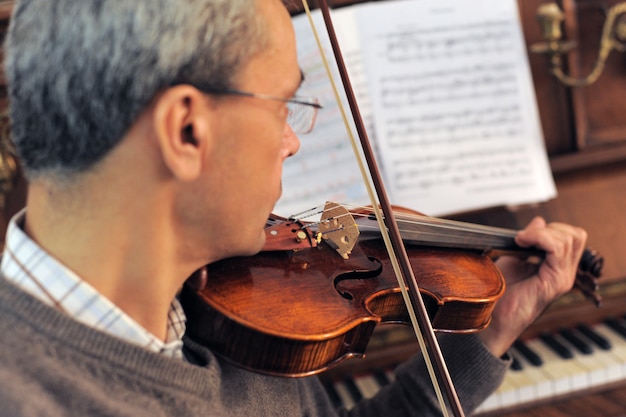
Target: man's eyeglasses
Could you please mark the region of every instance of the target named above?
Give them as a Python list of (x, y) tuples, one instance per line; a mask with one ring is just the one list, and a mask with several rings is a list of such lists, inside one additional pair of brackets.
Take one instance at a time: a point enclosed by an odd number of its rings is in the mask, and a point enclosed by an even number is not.
[(311, 97), (300, 97), (296, 96), (289, 98), (279, 97), (265, 94), (253, 93), (232, 89), (222, 89), (210, 87), (193, 85), (198, 89), (206, 93), (212, 94), (233, 95), (256, 98), (260, 99), (280, 101), (286, 103), (288, 111), (287, 122), (295, 134), (305, 134), (310, 132), (314, 126), (318, 109), (322, 108), (322, 106), (317, 98)]

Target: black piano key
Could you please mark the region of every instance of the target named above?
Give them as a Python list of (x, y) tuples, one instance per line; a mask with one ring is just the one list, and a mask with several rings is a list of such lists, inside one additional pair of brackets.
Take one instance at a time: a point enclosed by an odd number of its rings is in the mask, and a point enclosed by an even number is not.
[(605, 323), (612, 329), (618, 333), (618, 334), (624, 338), (626, 338), (626, 326), (617, 319), (613, 318), (607, 318), (606, 320), (605, 318)]
[(599, 347), (604, 350), (610, 350), (612, 346), (611, 345), (610, 341), (595, 331), (591, 327), (581, 324), (576, 327), (580, 332)]
[(584, 340), (579, 337), (576, 333), (569, 329), (560, 329), (559, 334), (580, 352), (584, 354), (592, 354), (593, 350), (592, 346)]
[(389, 378), (387, 376), (383, 370), (378, 369), (374, 371), (373, 375), (377, 383), (380, 387), (383, 387), (389, 384), (390, 382)]
[(356, 403), (362, 400), (363, 396), (356, 384), (352, 378), (347, 377), (343, 381), (350, 395), (354, 401)]
[(511, 369), (515, 371), (519, 371), (523, 370), (523, 366), (521, 362), (517, 359), (515, 355), (511, 355), (512, 358)]
[(547, 346), (563, 359), (569, 359), (573, 357), (572, 351), (564, 345), (557, 339), (553, 336), (543, 332), (540, 336), (540, 340)]
[(335, 408), (340, 408), (343, 404), (343, 402), (340, 397), (336, 390), (335, 390), (333, 382), (329, 381), (325, 381), (323, 384), (325, 389)]
[(535, 366), (541, 366), (543, 363), (543, 361), (539, 355), (525, 344), (518, 340), (513, 343), (514, 348), (518, 350), (529, 362)]

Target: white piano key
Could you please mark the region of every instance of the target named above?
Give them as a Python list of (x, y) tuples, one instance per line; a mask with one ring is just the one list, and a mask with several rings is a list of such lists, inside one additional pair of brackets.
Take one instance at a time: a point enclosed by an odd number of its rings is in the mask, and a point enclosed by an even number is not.
[(482, 403), (475, 411), (477, 413), (486, 412), (514, 405), (516, 403), (515, 399), (516, 397), (514, 393), (515, 387), (509, 382), (508, 378), (505, 378), (499, 388)]
[(341, 399), (344, 407), (348, 409), (352, 408), (355, 404), (355, 403), (349, 391), (345, 385), (342, 381), (334, 381), (334, 387), (337, 393)]
[(553, 382), (554, 393), (558, 395), (570, 392), (584, 389), (589, 387), (589, 383), (586, 374), (587, 370), (579, 364), (570, 359), (566, 360), (561, 358), (548, 347), (539, 340), (537, 339), (525, 342), (545, 360), (541, 370), (550, 376), (549, 377)]
[(513, 384), (510, 379), (506, 378), (503, 382), (500, 387), (496, 396), (497, 398), (497, 403), (499, 408), (502, 408), (514, 405), (517, 401), (516, 387)]
[[(519, 371), (508, 371), (506, 378), (518, 379), (520, 380), (519, 384), (524, 383), (524, 385), (519, 388), (520, 394), (518, 397), (520, 403), (533, 401), (554, 395), (554, 387), (549, 377), (549, 374), (543, 371), (542, 367), (538, 367), (530, 363), (527, 359), (522, 357), (518, 359), (524, 368)], [(523, 380), (521, 376), (516, 376), (519, 374), (524, 375)]]
[[(570, 359), (563, 359), (538, 339), (527, 341), (527, 345), (538, 353), (544, 361), (543, 365), (538, 367), (531, 364), (526, 358), (514, 351), (515, 356), (524, 368), (518, 371), (508, 370), (501, 386), (477, 408), (477, 413), (492, 411), (535, 401), (562, 394), (569, 394), (586, 389), (600, 386), (626, 378), (626, 340), (605, 324), (592, 325), (593, 330), (610, 341), (612, 348), (604, 351), (591, 342), (594, 350), (592, 354), (586, 355), (573, 348), (574, 357)], [(372, 395), (381, 388), (373, 376), (355, 377), (355, 382), (365, 398)], [(348, 409), (353, 406), (354, 401), (341, 381), (335, 388)], [(385, 373), (392, 382), (395, 378), (393, 372), (387, 369)], [(559, 335), (556, 337), (567, 346), (571, 347), (570, 343)], [(588, 340), (586, 336), (580, 334), (581, 339)]]
[(364, 375), (360, 375), (353, 378), (356, 385), (364, 398), (370, 398), (374, 396), (381, 388), (375, 379), (373, 375), (368, 374)]
[(541, 370), (541, 368), (533, 365), (519, 354), (516, 353), (515, 356), (522, 366), (523, 370), (509, 370), (506, 375), (504, 380), (500, 387), (481, 405), (477, 411), (484, 412), (518, 404), (535, 401), (542, 398), (548, 397), (554, 394), (553, 384), (549, 375)]
[(499, 405), (499, 400), (498, 396), (494, 394), (490, 396), (476, 409), (476, 413), (485, 412), (498, 409)]
[(610, 355), (614, 357), (620, 365), (619, 368), (621, 375), (626, 376), (626, 339), (619, 335), (614, 331), (604, 324), (600, 324), (593, 327), (596, 332), (610, 341), (612, 348), (608, 351)]
[[(558, 356), (537, 339), (528, 343), (531, 348), (537, 351), (544, 361), (544, 366), (536, 367), (521, 355), (516, 353), (516, 357), (523, 367), (520, 371), (509, 370), (502, 385), (478, 408), (478, 412), (492, 411), (506, 406), (522, 404), (559, 394), (573, 392), (591, 387), (596, 387), (626, 378), (626, 340), (605, 325), (600, 323), (592, 328), (610, 341), (613, 349), (606, 351), (601, 349), (591, 343), (595, 351), (589, 355), (585, 355), (574, 349), (574, 359), (564, 359)], [(569, 346), (569, 342), (559, 339), (565, 344)], [(580, 335), (583, 339), (588, 340), (585, 336)]]
[[(598, 386), (619, 380), (626, 377), (622, 371), (622, 362), (610, 350), (606, 351), (594, 346), (594, 351), (590, 354), (583, 354), (576, 350), (572, 352), (575, 354), (573, 360), (580, 364), (588, 369), (588, 375), (590, 386)], [(580, 335), (581, 339), (586, 340), (585, 335)], [(589, 342), (592, 346), (594, 344)]]
[(536, 396), (535, 388), (533, 379), (526, 373), (519, 371), (512, 372), (507, 373), (507, 381), (510, 385), (512, 389), (511, 392), (514, 398), (514, 402), (516, 403), (528, 401), (532, 401)]

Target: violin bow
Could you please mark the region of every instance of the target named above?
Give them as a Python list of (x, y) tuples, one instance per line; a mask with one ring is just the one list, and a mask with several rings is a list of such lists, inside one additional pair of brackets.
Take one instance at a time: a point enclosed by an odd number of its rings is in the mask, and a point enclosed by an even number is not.
[[(444, 387), (449, 406), (455, 417), (464, 417), (462, 408), (433, 329), (397, 225), (393, 210), (384, 187), (381, 175), (370, 144), (352, 87), (330, 15), (330, 10), (326, 0), (318, 0), (318, 5), (322, 12), (326, 28), (348, 101), (371, 179), (371, 184), (366, 171), (355, 140), (348, 123), (322, 47), (313, 22), (307, 0), (301, 0), (315, 37), (347, 129), (351, 144), (380, 227), (383, 238), (393, 264), (395, 273), (406, 305), (437, 396), (444, 416), (448, 417), (448, 408), (441, 392), (440, 385)], [(375, 190), (375, 194), (371, 187), (372, 182)]]

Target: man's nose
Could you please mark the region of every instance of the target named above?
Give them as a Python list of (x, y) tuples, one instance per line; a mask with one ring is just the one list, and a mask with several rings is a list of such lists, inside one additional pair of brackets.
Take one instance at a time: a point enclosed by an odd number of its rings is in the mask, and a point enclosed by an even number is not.
[(297, 153), (300, 147), (300, 141), (298, 137), (288, 123), (286, 123), (283, 138), (283, 142), (285, 154), (285, 158), (289, 157)]

